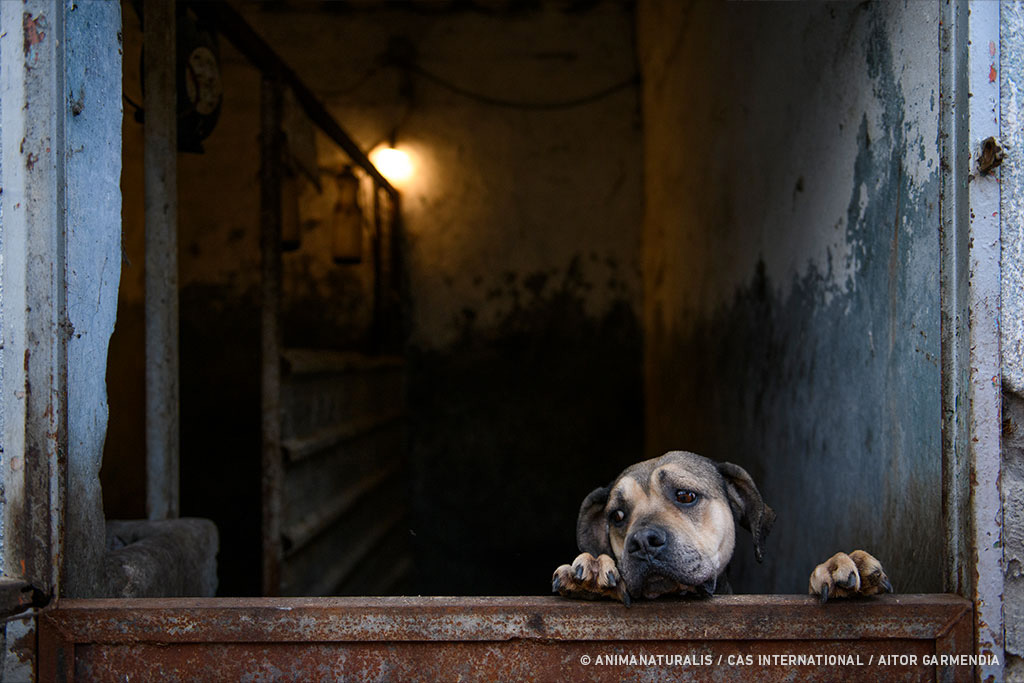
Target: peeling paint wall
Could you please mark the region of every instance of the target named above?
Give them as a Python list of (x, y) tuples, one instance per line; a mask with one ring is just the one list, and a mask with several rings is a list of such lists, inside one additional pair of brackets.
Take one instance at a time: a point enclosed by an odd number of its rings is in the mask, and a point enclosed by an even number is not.
[(1024, 680), (1024, 293), (1024, 191), (1024, 3), (1017, 1), (1000, 3), (1000, 142), (1006, 154), (999, 170), (1002, 256), (1001, 260), (1002, 296), (1001, 309), (1003, 412), (1003, 458), (1002, 469), (1004, 582), (1005, 674), (1008, 680)]
[(106, 543), (100, 474), (107, 425), (108, 409), (105, 379), (109, 341), (115, 325), (116, 297), (121, 271), (120, 191), (121, 153), (121, 15), (119, 2), (106, 1), (66, 4), (66, 131), (68, 152), (66, 156), (68, 369), (68, 456), (64, 594), (74, 597), (104, 596), (107, 588), (102, 566)]
[(878, 554), (900, 591), (940, 591), (942, 555), (938, 261), (938, 3), (829, 4), (679, 3), (650, 0), (638, 4), (638, 37), (644, 80), (645, 172), (644, 311), (648, 453), (680, 447), (746, 466), (779, 516), (763, 566), (755, 567), (749, 547), (738, 550), (733, 583), (741, 592), (803, 592), (812, 566), (838, 551), (864, 547)]
[(3, 478), (12, 485), (3, 498), (10, 543), (3, 548), (9, 576), (21, 576), (39, 586), (73, 598), (101, 595), (106, 587), (102, 571), (105, 536), (99, 473), (106, 427), (107, 402), (103, 380), (120, 270), (119, 210), (121, 41), (119, 3), (14, 2), (3, 5), (3, 51), (6, 56), (3, 89), (5, 152), (3, 248), (6, 291), (3, 353), (8, 356), (3, 379), (5, 420), (2, 449), (10, 459)]

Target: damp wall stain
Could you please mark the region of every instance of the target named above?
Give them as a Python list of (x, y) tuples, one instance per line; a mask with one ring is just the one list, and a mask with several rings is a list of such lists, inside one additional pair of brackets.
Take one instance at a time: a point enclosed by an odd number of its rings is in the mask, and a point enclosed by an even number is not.
[[(695, 7), (686, 15), (669, 3), (640, 4), (641, 55), (644, 66), (647, 173), (645, 235), (645, 361), (648, 455), (680, 447), (747, 467), (780, 517), (769, 539), (764, 566), (756, 566), (745, 533), (731, 569), (738, 592), (804, 592), (811, 568), (837, 551), (864, 547), (881, 558), (899, 592), (940, 591), (942, 550), (938, 262), (937, 112), (929, 95), (937, 92), (936, 5), (753, 6)], [(712, 154), (690, 165), (662, 151), (679, 129), (715, 143)], [(734, 97), (726, 107), (712, 93), (724, 85)], [(719, 40), (726, 31), (732, 38), (728, 51)], [(710, 74), (690, 65), (712, 63)]]
[(642, 338), (637, 313), (628, 302), (619, 300), (602, 316), (591, 316), (569, 279), (510, 313), (496, 328), (477, 330), (468, 311), (459, 341), (444, 350), (416, 348), (409, 356), (410, 441), (413, 455), (411, 532), (417, 555), (416, 590), (425, 594), (534, 594), (546, 592), (551, 571), (577, 555), (575, 536), (576, 517), (581, 500), (594, 488), (610, 481), (624, 466), (642, 458), (643, 427)]

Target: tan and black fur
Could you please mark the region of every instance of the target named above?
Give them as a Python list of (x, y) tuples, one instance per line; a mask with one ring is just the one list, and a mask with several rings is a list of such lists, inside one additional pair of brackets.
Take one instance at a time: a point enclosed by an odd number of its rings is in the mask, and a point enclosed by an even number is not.
[[(766, 504), (749, 474), (736, 464), (718, 463), (686, 451), (672, 451), (658, 458), (634, 464), (621, 473), (610, 485), (593, 490), (582, 503), (577, 522), (577, 541), (581, 554), (570, 564), (559, 566), (553, 574), (552, 589), (566, 597), (589, 599), (612, 598), (628, 604), (631, 600), (683, 593), (712, 594), (730, 592), (725, 574), (735, 546), (735, 528), (737, 524), (752, 533), (756, 560), (762, 561), (765, 542), (775, 520), (775, 512)], [(811, 575), (810, 592), (825, 599), (852, 595), (868, 595), (892, 590), (879, 562), (863, 550), (847, 554), (839, 553), (817, 567)]]

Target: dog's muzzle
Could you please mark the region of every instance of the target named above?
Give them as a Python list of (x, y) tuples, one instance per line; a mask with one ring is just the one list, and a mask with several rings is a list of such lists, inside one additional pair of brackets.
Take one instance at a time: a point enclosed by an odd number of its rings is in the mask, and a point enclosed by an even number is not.
[(624, 560), (621, 567), (628, 592), (635, 598), (651, 598), (669, 593), (697, 590), (710, 595), (715, 591), (716, 576), (703, 576), (707, 571), (698, 553), (691, 549), (680, 546), (663, 527), (651, 525), (636, 529), (626, 539)]
[(633, 532), (627, 540), (626, 549), (629, 554), (638, 559), (651, 561), (660, 556), (668, 541), (668, 534), (661, 527), (644, 527)]

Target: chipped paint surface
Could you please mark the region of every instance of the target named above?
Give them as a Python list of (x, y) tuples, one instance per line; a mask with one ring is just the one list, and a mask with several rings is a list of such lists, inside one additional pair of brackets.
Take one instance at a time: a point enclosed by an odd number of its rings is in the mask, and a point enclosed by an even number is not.
[(1024, 1), (1000, 2), (1000, 138), (1007, 152), (998, 170), (1001, 187), (1001, 341), (1003, 397), (1002, 416), (1002, 484), (1004, 569), (1005, 575), (1004, 596), (1005, 650), (1007, 655), (1006, 680), (1024, 679), (1024, 293), (1024, 203), (1020, 202), (1024, 194)]
[(44, 15), (33, 16), (31, 12), (25, 12), (23, 16), (24, 52), (30, 64), (36, 62), (36, 57), (34, 53), (36, 46), (45, 39), (48, 28), (47, 22)]
[[(1003, 522), (1000, 488), (1001, 391), (1000, 386), (1000, 256), (1000, 182), (995, 174), (982, 175), (976, 161), (985, 139), (1000, 135), (1000, 88), (991, 77), (990, 64), (992, 57), (985, 48), (999, 39), (1000, 6), (996, 3), (971, 3), (968, 28), (969, 142), (972, 152), (968, 198), (970, 210), (968, 259), (970, 368), (969, 401), (970, 409), (968, 450), (971, 466), (970, 531), (975, 577), (971, 596), (975, 604), (976, 647), (980, 653), (1003, 653), (1003, 555), (1001, 527)], [(1002, 664), (980, 667), (979, 679), (995, 681), (1003, 680)]]
[[(646, 183), (645, 307), (648, 451), (652, 455), (668, 448), (686, 448), (748, 467), (766, 499), (780, 514), (762, 566), (755, 566), (750, 549), (738, 548), (735, 568), (738, 591), (802, 592), (812, 566), (837, 550), (865, 546), (882, 559), (899, 590), (940, 590), (942, 553), (938, 263), (938, 3), (821, 6), (735, 3), (723, 6), (640, 3), (640, 48), (645, 74)], [(723, 82), (729, 84), (728, 104), (714, 94)], [(701, 150), (695, 158), (678, 151)]]
[(85, 597), (105, 594), (101, 565), (106, 543), (99, 476), (108, 415), (106, 381), (108, 343), (114, 327), (121, 267), (121, 55), (118, 35), (122, 24), (119, 2), (86, 2), (66, 11), (65, 63), (67, 68), (65, 94), (61, 103), (65, 113), (68, 155), (66, 168), (67, 195), (68, 379), (69, 384), (68, 447), (68, 485), (74, 494), (69, 496), (66, 516), (68, 557), (66, 595)]
[(1024, 297), (1021, 293), (1024, 289), (1024, 203), (1020, 199), (1024, 194), (1024, 2), (1016, 1), (1000, 3), (1001, 39), (1003, 48), (999, 56), (1002, 65), (1000, 81), (1000, 136), (1006, 155), (998, 171), (1002, 190), (1000, 210), (1002, 214), (1001, 239), (1002, 243), (1001, 266), (1002, 272), (1001, 343), (1003, 381), (1007, 389), (1024, 397)]
[[(120, 265), (120, 99), (119, 4), (111, 3), (12, 2), (3, 4), (4, 118), (4, 313), (4, 391), (14, 399), (4, 402), (4, 450), (11, 458), (5, 471), (5, 555), (8, 574), (23, 576), (46, 593), (63, 589), (78, 596), (102, 593), (100, 567), (105, 540), (98, 475), (106, 423), (105, 380), (107, 341), (114, 324), (114, 303)], [(15, 18), (23, 30), (23, 42), (12, 28)], [(70, 93), (79, 93), (77, 108)]]

